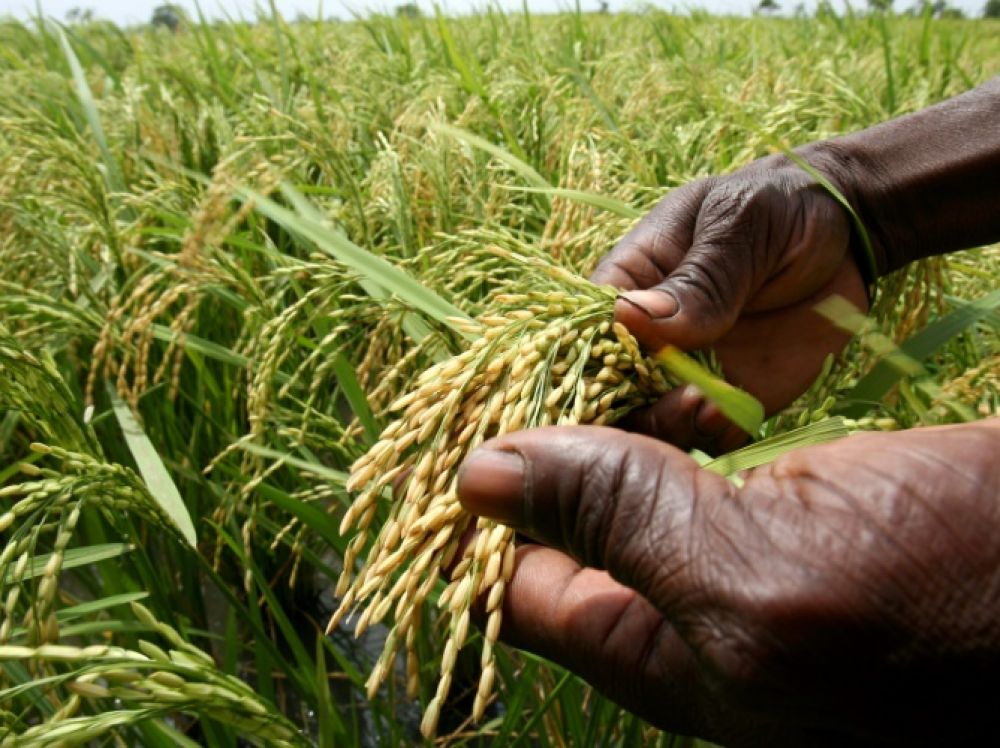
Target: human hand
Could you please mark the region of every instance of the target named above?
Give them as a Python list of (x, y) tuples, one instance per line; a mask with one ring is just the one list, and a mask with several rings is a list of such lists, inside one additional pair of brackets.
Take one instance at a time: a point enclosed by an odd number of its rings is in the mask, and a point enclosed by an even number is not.
[[(769, 414), (784, 407), (811, 385), (828, 354), (842, 351), (850, 336), (814, 311), (817, 302), (838, 294), (862, 309), (868, 309), (863, 280), (849, 251), (850, 227), (846, 211), (810, 176), (784, 156), (773, 156), (753, 163), (731, 175), (702, 179), (672, 191), (600, 262), (591, 280), (625, 289), (615, 308), (615, 315), (647, 349), (656, 350), (669, 342), (685, 350), (713, 347), (728, 380), (759, 398)], [(728, 449), (737, 446), (746, 436), (693, 388), (677, 388), (653, 406), (630, 415), (626, 427), (667, 440), (679, 446)]]
[(568, 666), (610, 697), (661, 728), (736, 746), (883, 744), (963, 743), (1000, 738), (1000, 717), (992, 703), (1000, 671), (1000, 419), (974, 424), (855, 436), (834, 443), (797, 450), (747, 474), (741, 488), (699, 467), (681, 451), (648, 437), (597, 427), (553, 427), (510, 434), (487, 443), (468, 458), (460, 476), (459, 491), (466, 510), (501, 521), (549, 546), (522, 545), (504, 604), (502, 639)]

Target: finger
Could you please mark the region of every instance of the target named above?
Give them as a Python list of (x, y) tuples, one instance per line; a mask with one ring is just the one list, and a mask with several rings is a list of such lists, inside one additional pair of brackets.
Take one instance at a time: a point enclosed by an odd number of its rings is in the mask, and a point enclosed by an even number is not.
[(843, 738), (834, 734), (815, 731), (786, 719), (774, 719), (758, 710), (727, 701), (699, 659), (697, 653), (647, 600), (601, 571), (583, 567), (560, 550), (528, 544), (517, 549), (514, 572), (505, 597), (501, 638), (507, 643), (540, 655), (577, 673), (611, 699), (663, 730), (682, 735), (697, 735), (731, 746), (843, 746)]
[(613, 425), (618, 428), (652, 437), (684, 450), (697, 449), (712, 454), (720, 454), (738, 447), (746, 440), (747, 434), (724, 416), (718, 406), (707, 399), (695, 385), (685, 385), (671, 391), (651, 405), (635, 409)]
[(723, 184), (706, 196), (699, 213), (691, 246), (679, 264), (661, 281), (651, 288), (628, 291), (621, 296), (615, 307), (616, 318), (626, 326), (644, 346), (654, 351), (669, 343), (686, 350), (708, 347), (730, 330), (742, 311), (754, 287), (767, 273), (767, 258), (760, 258), (758, 233), (767, 230), (766, 201), (751, 187)]
[(710, 178), (691, 183), (671, 191), (602, 259), (590, 278), (594, 283), (610, 285), (625, 289), (641, 289), (653, 287), (678, 266), (690, 246), (701, 203), (714, 181)]
[(519, 432), (495, 439), (474, 452), (466, 461), (459, 476), (458, 493), (467, 511), (496, 519), (573, 556), (584, 565), (607, 570), (614, 579), (642, 593), (665, 614), (682, 613), (710, 591), (716, 582), (706, 579), (716, 558), (723, 558), (730, 543), (738, 543), (737, 528), (731, 527), (719, 556), (707, 553), (706, 519), (713, 532), (726, 526), (722, 517), (731, 511), (733, 486), (722, 477), (700, 469), (688, 455), (653, 439), (602, 427), (550, 427)]
[(701, 704), (704, 688), (693, 652), (646, 599), (612, 579), (607, 573), (584, 567), (558, 550), (536, 545), (518, 547), (514, 573), (505, 597), (501, 638), (509, 644), (534, 652), (576, 672), (615, 701), (664, 729), (685, 734), (704, 734), (706, 727)]
[[(570, 666), (612, 693), (624, 693), (628, 704), (661, 725), (664, 717), (622, 682), (631, 673), (641, 691), (646, 682), (666, 680), (670, 699), (679, 698), (684, 722), (674, 729), (724, 737), (730, 745), (745, 742), (748, 723), (756, 736), (783, 727), (762, 723), (756, 712), (756, 689), (785, 694), (773, 681), (780, 669), (770, 665), (772, 643), (766, 627), (787, 593), (782, 577), (811, 583), (795, 558), (767, 561), (775, 545), (768, 506), (758, 507), (757, 517), (747, 514), (729, 481), (701, 469), (682, 452), (649, 438), (600, 427), (548, 427), (509, 434), (484, 444), (467, 459), (459, 478), (459, 495), (467, 511), (497, 519), (553, 546), (536, 566), (516, 571), (518, 589), (509, 602), (510, 637)], [(801, 523), (794, 517), (778, 534), (789, 541)], [(716, 698), (700, 701), (700, 684)], [(713, 713), (710, 707), (722, 697), (722, 709)], [(615, 659), (628, 666), (616, 671)], [(682, 647), (694, 654), (693, 665)]]

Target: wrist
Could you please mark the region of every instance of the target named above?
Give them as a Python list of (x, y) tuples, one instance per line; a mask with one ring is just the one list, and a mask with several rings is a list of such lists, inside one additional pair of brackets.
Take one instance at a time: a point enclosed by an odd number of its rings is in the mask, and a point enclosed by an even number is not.
[(798, 152), (840, 189), (870, 239), (878, 275), (889, 273), (915, 260), (1000, 241), (1000, 130), (994, 125), (1000, 117), (1000, 77), (976, 89), (926, 109), (894, 119), (856, 133), (806, 146)]
[(850, 222), (850, 249), (856, 264), (867, 286), (871, 288), (880, 277), (906, 264), (908, 260), (899, 256), (899, 248), (909, 244), (896, 236), (895, 223), (884, 213), (887, 202), (884, 198), (891, 190), (889, 177), (876, 160), (853, 148), (842, 139), (813, 143), (796, 150), (797, 154), (829, 181), (850, 208), (845, 208)]

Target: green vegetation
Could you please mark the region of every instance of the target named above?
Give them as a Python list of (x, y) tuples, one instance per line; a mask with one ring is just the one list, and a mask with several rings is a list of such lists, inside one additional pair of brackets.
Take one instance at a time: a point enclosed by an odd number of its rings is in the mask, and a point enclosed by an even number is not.
[[(497, 313), (497, 295), (551, 289), (550, 277), (586, 276), (600, 256), (668, 189), (701, 175), (732, 170), (782, 144), (792, 146), (868, 125), (958, 93), (1000, 71), (1000, 35), (988, 24), (934, 18), (852, 17), (723, 19), (662, 14), (529, 16), (489, 13), (471, 19), (375, 17), (350, 23), (185, 24), (128, 33), (98, 22), (73, 27), (0, 25), (0, 745), (192, 745), (408, 745), (419, 740), (420, 713), (435, 693), (444, 630), (427, 611), (415, 639), (417, 700), (406, 698), (407, 663), (398, 663), (370, 702), (364, 686), (387, 632), (375, 625), (356, 643), (349, 627), (324, 633), (349, 542), (337, 531), (349, 501), (346, 473), (389, 422), (386, 407), (432, 365), (469, 348), (469, 319)], [(997, 413), (1000, 395), (1000, 249), (993, 247), (926, 262), (883, 280), (871, 321), (840, 308), (826, 311), (861, 335), (798, 403), (762, 426), (771, 452), (852, 429), (902, 427), (976, 419)], [(437, 731), (444, 741), (508, 745), (683, 745), (605, 701), (574, 677), (534, 657), (500, 648), (495, 661), (496, 696), (477, 725), (469, 721), (480, 662), (474, 647), (461, 650)], [(759, 463), (766, 456), (744, 453), (710, 466), (724, 473)]]

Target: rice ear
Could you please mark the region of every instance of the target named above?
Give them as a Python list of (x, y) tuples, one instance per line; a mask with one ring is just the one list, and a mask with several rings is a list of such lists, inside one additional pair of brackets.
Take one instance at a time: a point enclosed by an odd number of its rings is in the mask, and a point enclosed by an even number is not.
[[(593, 423), (610, 413), (630, 409), (660, 398), (672, 385), (654, 359), (643, 356), (633, 338), (621, 325), (612, 325), (614, 295), (560, 269), (543, 267), (566, 288), (545, 293), (498, 296), (495, 305), (476, 321), (486, 333), (459, 354), (428, 369), (390, 409), (393, 421), (369, 452), (355, 463), (348, 485), (358, 496), (344, 517), (343, 530), (356, 532), (352, 543), (370, 543), (367, 558), (350, 583), (337, 591), (345, 594), (333, 620), (339, 621), (349, 607), (361, 605), (361, 629), (396, 608), (395, 625), (369, 686), (372, 694), (389, 671), (399, 637), (410, 636), (427, 603), (427, 591), (449, 566), (451, 579), (437, 601), (448, 628), (441, 652), (440, 679), (422, 725), (425, 736), (434, 734), (441, 705), (447, 698), (457, 655), (467, 639), (470, 610), (477, 597), (483, 596), (488, 614), (481, 664), (483, 670), (473, 711), (480, 717), (491, 697), (495, 677), (494, 650), (502, 618), (502, 598), (513, 573), (513, 531), (492, 521), (474, 518), (463, 511), (454, 488), (463, 458), (483, 440), (516, 430), (547, 424)], [(357, 520), (369, 509), (380, 474), (390, 465), (408, 475), (391, 496), (388, 522), (376, 533)], [(473, 526), (478, 534), (476, 542), (465, 545), (455, 557), (458, 540)], [(407, 654), (409, 678), (420, 671), (414, 651)]]

